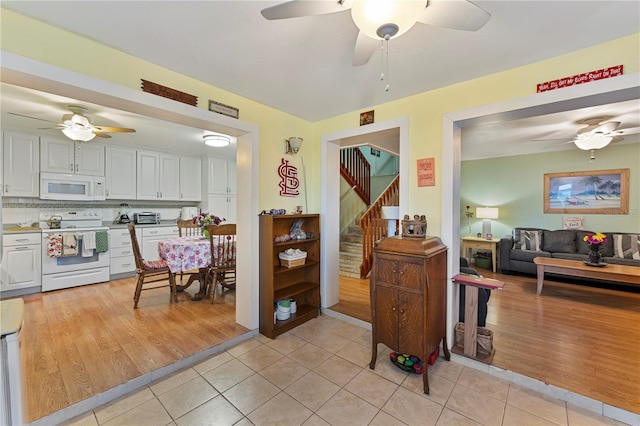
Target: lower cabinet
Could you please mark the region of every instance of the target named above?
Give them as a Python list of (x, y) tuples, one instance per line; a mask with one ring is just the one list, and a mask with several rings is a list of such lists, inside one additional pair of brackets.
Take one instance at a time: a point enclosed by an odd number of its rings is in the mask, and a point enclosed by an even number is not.
[(158, 243), (162, 240), (171, 237), (176, 237), (180, 234), (179, 233), (177, 226), (149, 227), (139, 228), (142, 232), (141, 245), (142, 256), (144, 259), (149, 261), (154, 260), (159, 260), (158, 247)]
[[(110, 229), (109, 234), (110, 242), (109, 246), (110, 260), (110, 276), (126, 273), (134, 273), (136, 268), (134, 255), (130, 235), (127, 228), (119, 229)], [(139, 228), (136, 231), (139, 242), (141, 237)]]
[(42, 240), (42, 233), (27, 233), (11, 235), (4, 234), (3, 239), (3, 253), (0, 276), (0, 291), (5, 292), (5, 291), (37, 287), (41, 285), (41, 272), (42, 252), (41, 248)]

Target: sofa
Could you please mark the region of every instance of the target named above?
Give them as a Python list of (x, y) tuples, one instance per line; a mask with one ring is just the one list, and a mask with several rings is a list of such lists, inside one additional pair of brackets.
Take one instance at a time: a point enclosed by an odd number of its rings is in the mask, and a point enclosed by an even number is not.
[[(508, 274), (514, 272), (529, 274), (536, 274), (536, 266), (533, 262), (534, 257), (549, 257), (574, 260), (588, 261), (589, 246), (583, 239), (589, 233), (593, 234), (596, 232), (583, 230), (548, 230), (540, 228), (523, 228), (514, 228), (512, 235), (501, 237), (500, 246), (499, 267), (502, 273)], [(607, 240), (600, 248), (603, 262), (610, 264), (616, 264), (640, 267), (640, 233), (608, 232), (602, 232), (607, 236)]]

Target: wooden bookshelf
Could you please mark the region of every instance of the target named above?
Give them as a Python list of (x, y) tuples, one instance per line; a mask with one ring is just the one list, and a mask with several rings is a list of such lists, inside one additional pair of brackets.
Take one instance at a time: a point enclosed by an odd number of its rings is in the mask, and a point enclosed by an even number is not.
[[(260, 258), (259, 262), (260, 266), (260, 332), (269, 338), (273, 338), (319, 315), (320, 308), (320, 219), (318, 214), (297, 214), (293, 215), (260, 215)], [(304, 264), (289, 268), (281, 266), (278, 254), (290, 248), (299, 249), (306, 252), (307, 256)], [(275, 305), (277, 301), (290, 298), (297, 301), (297, 312), (292, 314), (288, 320), (274, 320)], [(291, 240), (284, 242), (275, 242), (275, 238), (284, 234), (289, 234), (291, 228), (296, 220), (303, 220), (302, 228), (309, 236), (311, 232), (314, 236), (301, 240)]]

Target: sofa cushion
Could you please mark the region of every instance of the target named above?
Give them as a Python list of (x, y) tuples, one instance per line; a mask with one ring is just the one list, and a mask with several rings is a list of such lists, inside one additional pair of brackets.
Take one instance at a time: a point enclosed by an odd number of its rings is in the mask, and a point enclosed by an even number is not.
[(533, 262), (534, 257), (551, 257), (551, 253), (546, 252), (542, 251), (533, 251), (527, 250), (515, 249), (510, 251), (510, 260), (514, 261), (518, 261)]
[(537, 251), (541, 251), (542, 244), (543, 230), (527, 230), (515, 228), (514, 233), (514, 249), (519, 250)]
[(613, 257), (629, 259), (640, 260), (640, 235), (634, 234), (613, 234), (613, 246), (614, 250)]
[(553, 253), (559, 252), (562, 253), (576, 253), (576, 248), (575, 241), (576, 235), (576, 231), (572, 230), (565, 230), (547, 231), (545, 230), (543, 234), (543, 243), (542, 250)]

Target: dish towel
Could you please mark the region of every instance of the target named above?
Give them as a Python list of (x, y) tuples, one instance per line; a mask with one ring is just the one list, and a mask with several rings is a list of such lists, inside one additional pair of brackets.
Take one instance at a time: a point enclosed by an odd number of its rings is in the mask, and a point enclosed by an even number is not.
[(52, 258), (56, 258), (62, 255), (62, 234), (47, 233), (48, 240), (47, 247), (47, 255)]
[(96, 252), (100, 253), (107, 252), (109, 247), (108, 242), (108, 233), (105, 231), (97, 231), (95, 233), (96, 247), (95, 246)]
[(72, 233), (64, 233), (62, 236), (62, 256), (66, 257), (67, 256), (77, 256), (78, 254), (77, 242), (78, 238), (78, 234)]
[(82, 257), (90, 257), (94, 255), (94, 251), (96, 248), (96, 233), (92, 231), (84, 232), (82, 235), (83, 244), (82, 245)]

